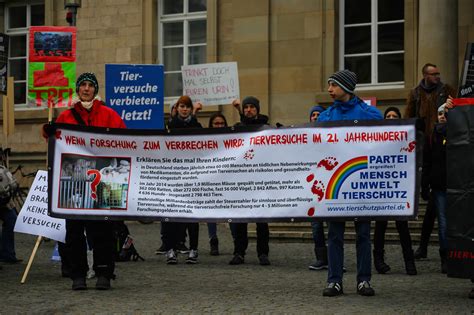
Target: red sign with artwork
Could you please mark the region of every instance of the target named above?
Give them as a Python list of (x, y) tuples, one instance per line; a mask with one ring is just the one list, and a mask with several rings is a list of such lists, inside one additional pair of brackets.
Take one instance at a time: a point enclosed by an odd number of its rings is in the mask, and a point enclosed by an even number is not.
[(40, 26), (30, 27), (29, 56), (29, 62), (74, 62), (76, 59), (76, 27), (62, 27)]

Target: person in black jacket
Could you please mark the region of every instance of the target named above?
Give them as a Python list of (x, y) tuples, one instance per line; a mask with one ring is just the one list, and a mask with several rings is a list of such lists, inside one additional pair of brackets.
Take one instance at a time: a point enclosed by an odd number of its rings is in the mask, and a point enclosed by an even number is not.
[[(242, 108), (240, 108), (241, 102), (237, 99), (232, 102), (232, 105), (240, 112), (240, 122), (235, 125), (237, 126), (260, 125), (268, 124), (268, 116), (260, 114), (260, 102), (256, 97), (248, 96), (242, 100)], [(231, 265), (236, 265), (243, 264), (246, 250), (248, 246), (247, 223), (232, 223), (231, 228), (234, 234), (234, 256), (229, 263)], [(268, 223), (262, 223), (256, 223), (257, 229), (257, 253), (260, 265), (264, 266), (271, 265), (268, 257), (269, 251), (269, 232)]]
[(446, 171), (446, 153), (447, 131), (447, 123), (446, 114), (448, 109), (444, 104), (438, 108), (438, 123), (435, 125), (432, 133), (425, 143), (423, 158), (422, 183), (422, 188), (421, 195), (424, 200), (428, 200), (431, 194), (438, 219), (439, 245), (439, 252), (441, 260), (441, 273), (447, 273), (447, 239), (446, 232), (447, 228), (446, 223), (446, 192), (447, 186)]
[[(177, 264), (177, 251), (179, 243), (187, 228), (189, 235), (190, 249), (186, 263), (191, 264), (197, 264), (198, 253), (199, 223), (162, 222), (162, 237), (166, 252), (167, 264)], [(168, 129), (187, 128), (202, 128), (202, 126), (192, 114), (193, 112), (193, 104), (189, 96), (181, 96), (174, 106), (175, 108), (175, 115), (173, 115), (168, 123)]]
[[(396, 227), (399, 234), (400, 242), (402, 249), (406, 273), (409, 275), (417, 275), (417, 271), (412, 246), (412, 242), (407, 221), (396, 221)], [(374, 266), (379, 274), (384, 274), (390, 271), (391, 269), (389, 265), (385, 263), (384, 256), (384, 252), (385, 234), (388, 221), (376, 221), (375, 225), (373, 259), (374, 257)], [(401, 119), (401, 113), (397, 107), (388, 107), (384, 114), (384, 119)]]
[(233, 100), (232, 105), (239, 111), (240, 117), (240, 122), (235, 125), (236, 126), (261, 125), (268, 125), (268, 116), (260, 114), (260, 101), (256, 97), (252, 96), (247, 96), (249, 97), (244, 98), (242, 102), (242, 108), (241, 103), (239, 99)]

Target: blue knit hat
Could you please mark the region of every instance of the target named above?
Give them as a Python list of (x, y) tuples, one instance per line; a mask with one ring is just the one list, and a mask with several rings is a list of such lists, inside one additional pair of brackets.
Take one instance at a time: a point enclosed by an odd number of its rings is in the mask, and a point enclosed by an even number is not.
[(321, 113), (326, 110), (325, 109), (325, 108), (320, 105), (316, 105), (314, 106), (310, 109), (309, 114), (310, 120), (311, 118), (311, 117), (313, 113), (313, 112), (317, 112)]
[(354, 90), (356, 86), (357, 82), (357, 76), (354, 72), (347, 70), (342, 70), (335, 73), (329, 77), (328, 82), (328, 83), (333, 82), (335, 83), (342, 88), (345, 92), (350, 94), (354, 94)]
[(91, 82), (94, 86), (95, 90), (94, 91), (94, 98), (98, 93), (99, 87), (97, 78), (96, 77), (94, 73), (86, 72), (84, 73), (83, 73), (77, 78), (76, 85), (76, 94), (79, 90), (79, 88), (82, 83), (82, 82), (87, 81)]

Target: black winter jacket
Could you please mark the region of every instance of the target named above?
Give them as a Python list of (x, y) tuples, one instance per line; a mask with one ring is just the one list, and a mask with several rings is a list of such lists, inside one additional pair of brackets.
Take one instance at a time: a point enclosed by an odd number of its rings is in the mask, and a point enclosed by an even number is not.
[(187, 122), (181, 119), (176, 115), (168, 122), (168, 129), (172, 129), (189, 128), (202, 128), (202, 126), (197, 120), (193, 115), (191, 119), (191, 120)]
[(447, 188), (447, 170), (446, 159), (447, 123), (439, 123), (434, 126), (433, 134), (427, 138), (424, 149), (422, 176), (422, 191), (431, 188), (432, 190), (445, 191)]

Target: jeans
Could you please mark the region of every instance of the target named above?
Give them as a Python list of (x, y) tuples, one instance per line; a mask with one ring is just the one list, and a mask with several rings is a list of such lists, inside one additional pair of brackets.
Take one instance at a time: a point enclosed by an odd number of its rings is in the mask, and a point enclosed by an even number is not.
[(16, 260), (16, 257), (14, 241), (14, 227), (16, 222), (17, 216), (16, 210), (13, 207), (12, 209), (5, 207), (0, 207), (0, 218), (3, 222), (2, 228), (1, 239), (0, 258), (7, 260)]
[(448, 246), (447, 237), (446, 211), (446, 201), (447, 203), (446, 191), (432, 190), (434, 204), (438, 218), (438, 230), (439, 236), (440, 250), (447, 250)]
[(427, 248), (434, 225), (436, 217), (436, 211), (434, 208), (433, 194), (431, 192), (430, 196), (423, 221), (420, 242), (419, 247), (422, 248), (426, 249)]
[[(329, 222), (328, 237), (328, 283), (335, 282), (342, 283), (344, 258), (344, 240), (345, 222)], [(371, 252), (370, 229), (370, 221), (355, 221), (356, 237), (357, 272), (357, 283), (364, 281), (370, 281), (371, 277)]]
[(322, 221), (314, 221), (316, 222), (311, 222), (312, 230), (312, 234), (315, 247), (315, 248), (319, 248), (326, 247), (326, 244), (324, 232), (324, 226)]

